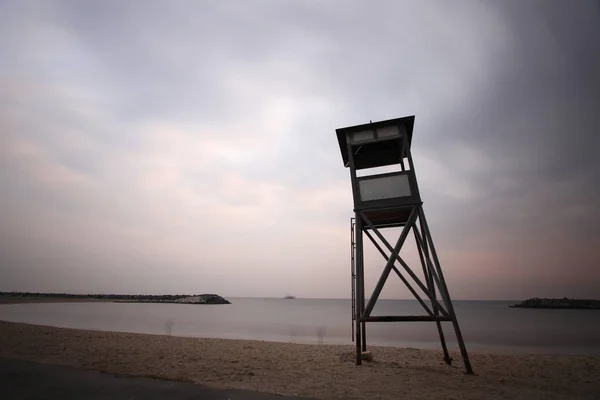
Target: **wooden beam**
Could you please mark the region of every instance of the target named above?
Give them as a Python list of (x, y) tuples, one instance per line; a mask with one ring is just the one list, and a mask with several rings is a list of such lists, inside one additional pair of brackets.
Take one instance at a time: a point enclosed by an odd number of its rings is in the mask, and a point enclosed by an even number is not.
[(446, 321), (452, 321), (452, 318), (440, 315), (436, 316), (432, 316), (426, 315), (428, 316), (370, 316), (362, 318), (366, 322), (415, 322)]

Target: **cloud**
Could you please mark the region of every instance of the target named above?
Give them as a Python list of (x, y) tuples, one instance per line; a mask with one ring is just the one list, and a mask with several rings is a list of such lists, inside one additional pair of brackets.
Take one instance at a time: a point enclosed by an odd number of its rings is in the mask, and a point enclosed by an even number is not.
[[(558, 2), (521, 4), (418, 2), (265, 2), (176, 3), (166, 8), (164, 2), (126, 3), (107, 1), (93, 4), (4, 2), (0, 8), (0, 126), (0, 214), (6, 217), (0, 227), (0, 290), (163, 292), (216, 292), (228, 295), (347, 297), (349, 218), (352, 214), (349, 172), (343, 168), (335, 137), (335, 128), (406, 115), (416, 115), (413, 154), (427, 216), (453, 292), (460, 298), (512, 298), (533, 295), (588, 296), (598, 290), (595, 243), (600, 239), (598, 214), (600, 165), (596, 156), (600, 59), (598, 49), (598, 7), (592, 2), (581, 2), (567, 10)], [(382, 258), (370, 249), (368, 267), (370, 283), (378, 278)], [(395, 286), (386, 295), (405, 293)], [(567, 277), (565, 264), (578, 273)]]

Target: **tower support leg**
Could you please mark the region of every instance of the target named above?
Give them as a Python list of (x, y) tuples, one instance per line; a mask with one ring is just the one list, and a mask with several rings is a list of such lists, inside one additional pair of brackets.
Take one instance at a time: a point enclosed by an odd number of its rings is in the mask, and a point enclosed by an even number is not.
[[(433, 277), (429, 271), (426, 263), (428, 258), (428, 253), (427, 248), (421, 248), (417, 230), (413, 229), (414, 234), (420, 260), (422, 265), (427, 287), (434, 298), (437, 299), (436, 291)], [(452, 359), (449, 354), (442, 326), (440, 321), (436, 321), (437, 328), (444, 356), (444, 361), (449, 365), (451, 365)], [(439, 309), (436, 303), (432, 302), (433, 315), (439, 315)]]
[(423, 232), (423, 240), (425, 243), (429, 242), (429, 247), (433, 260), (435, 269), (440, 281), (440, 293), (445, 303), (447, 310), (451, 317), (455, 333), (459, 346), (461, 354), (467, 374), (473, 374), (472, 368), (468, 354), (453, 305), (447, 287), (438, 258), (424, 213), (421, 205), (418, 206), (419, 218), (422, 222)]
[(362, 358), (361, 356), (363, 344), (366, 348), (366, 337), (363, 337), (363, 332), (364, 322), (361, 321), (364, 313), (364, 292), (363, 243), (362, 229), (363, 224), (359, 214), (356, 213), (354, 234), (355, 232), (356, 256), (355, 260), (356, 272), (356, 278), (355, 282), (356, 288), (356, 314), (355, 327), (356, 339), (356, 356), (355, 365), (362, 365)]
[(351, 248), (351, 253), (350, 257), (351, 261), (351, 315), (351, 339), (354, 343), (355, 339), (355, 331), (356, 309), (356, 279), (355, 256), (355, 236), (354, 232), (355, 226), (355, 219), (351, 217), (350, 224)]
[[(361, 312), (361, 316), (364, 316), (365, 310), (365, 291), (364, 268), (364, 254), (363, 227), (364, 225), (361, 219), (359, 227), (360, 229), (356, 231), (357, 237), (360, 237), (359, 241), (360, 243), (360, 251), (358, 254), (358, 264), (361, 271), (361, 282), (360, 280), (361, 303), (360, 308)], [(362, 321), (361, 324), (362, 333), (361, 331), (361, 349), (364, 353), (367, 349), (366, 322)]]
[(367, 344), (366, 346), (367, 341), (366, 336), (366, 322), (362, 322), (362, 338), (362, 350), (363, 352), (367, 350)]

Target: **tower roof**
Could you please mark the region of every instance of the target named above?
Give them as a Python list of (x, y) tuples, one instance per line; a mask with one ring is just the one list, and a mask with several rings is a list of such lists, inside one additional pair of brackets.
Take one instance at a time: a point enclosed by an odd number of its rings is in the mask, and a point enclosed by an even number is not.
[[(400, 163), (400, 153), (395, 144), (390, 145), (390, 141), (383, 140), (364, 144), (360, 150), (362, 153), (360, 158), (355, 157), (355, 168), (360, 169), (377, 167), (391, 164)], [(399, 127), (404, 126), (406, 130), (399, 130), (406, 132), (408, 141), (409, 149), (411, 144), (415, 115), (399, 118), (342, 128), (336, 129), (337, 137), (345, 168), (349, 166), (349, 156), (347, 146), (347, 138), (349, 133), (361, 132), (371, 130), (375, 130), (395, 126)]]

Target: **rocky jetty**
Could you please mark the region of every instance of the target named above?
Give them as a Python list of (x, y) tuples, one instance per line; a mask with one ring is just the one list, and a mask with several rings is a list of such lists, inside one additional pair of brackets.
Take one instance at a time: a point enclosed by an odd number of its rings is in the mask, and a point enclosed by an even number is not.
[(134, 300), (124, 300), (118, 302), (133, 302), (156, 303), (165, 303), (188, 304), (231, 304), (229, 301), (216, 294), (201, 294), (199, 295), (183, 296), (175, 298), (162, 298)]
[(549, 309), (600, 309), (600, 300), (576, 299), (571, 299), (565, 298), (559, 299), (537, 298), (532, 298), (524, 301), (519, 304), (508, 306), (512, 308), (526, 308)]
[(231, 304), (229, 301), (216, 294), (182, 295), (136, 295), (114, 294), (77, 294), (55, 293), (40, 293), (18, 292), (0, 292), (0, 299), (26, 299), (51, 300), (87, 301), (92, 300), (122, 302), (166, 303), (193, 304)]
[(195, 304), (231, 304), (229, 301), (215, 294), (205, 294), (199, 295), (190, 296), (178, 299), (173, 301), (174, 303)]

